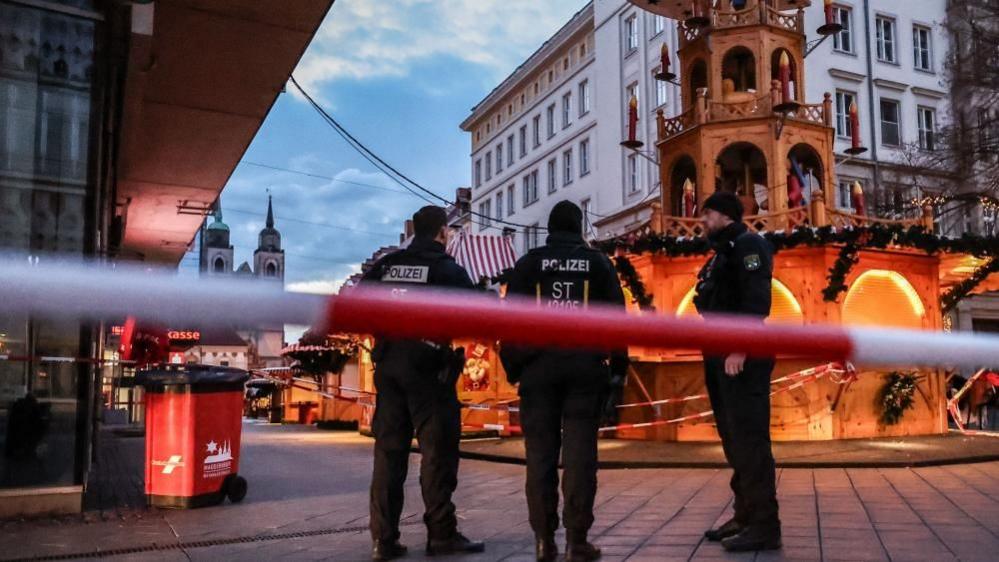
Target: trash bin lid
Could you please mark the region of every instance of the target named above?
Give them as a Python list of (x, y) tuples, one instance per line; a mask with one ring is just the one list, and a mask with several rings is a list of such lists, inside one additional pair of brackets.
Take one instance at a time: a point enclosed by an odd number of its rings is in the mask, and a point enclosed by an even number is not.
[(221, 389), (241, 388), (249, 378), (249, 372), (238, 368), (188, 364), (186, 365), (161, 365), (137, 372), (135, 378), (135, 384), (144, 386), (147, 390), (177, 385), (196, 385), (201, 388), (214, 387)]

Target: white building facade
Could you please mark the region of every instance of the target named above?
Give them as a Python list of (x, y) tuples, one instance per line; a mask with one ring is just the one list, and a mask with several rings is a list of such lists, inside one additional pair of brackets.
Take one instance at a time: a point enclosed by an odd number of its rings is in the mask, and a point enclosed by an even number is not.
[[(678, 42), (676, 22), (652, 14), (624, 0), (592, 0), (473, 110), (461, 127), (472, 135), (472, 211), (507, 221), (503, 224), (473, 216), (473, 231), (515, 229), (518, 251), (543, 243), (543, 230), (549, 209), (561, 199), (573, 200), (587, 212), (589, 238), (615, 236), (649, 219), (651, 203), (659, 199), (659, 170), (655, 162), (656, 112), (662, 110), (668, 118), (680, 113), (680, 91), (677, 85), (654, 80), (663, 45), (667, 44), (672, 68), (676, 69)], [(805, 88), (807, 103), (819, 103), (829, 91), (837, 111), (837, 187), (826, 200), (845, 209), (850, 203), (847, 186), (859, 180), (868, 194), (868, 208), (889, 217), (918, 211), (910, 201), (925, 194), (946, 189), (946, 177), (913, 174), (910, 165), (922, 150), (933, 150), (936, 132), (949, 116), (945, 68), (949, 46), (943, 23), (947, 15), (947, 0), (922, 0), (903, 4), (892, 0), (846, 0), (835, 3), (835, 15), (846, 27), (841, 34), (827, 38), (805, 59)], [(848, 161), (844, 153), (851, 143), (846, 115), (853, 100), (858, 104), (862, 141), (868, 152)], [(632, 96), (638, 99), (639, 119), (637, 138), (646, 144), (639, 152), (620, 147), (627, 134), (627, 105)], [(823, 2), (817, 1), (804, 12), (810, 41), (820, 38), (814, 31), (824, 22)]]

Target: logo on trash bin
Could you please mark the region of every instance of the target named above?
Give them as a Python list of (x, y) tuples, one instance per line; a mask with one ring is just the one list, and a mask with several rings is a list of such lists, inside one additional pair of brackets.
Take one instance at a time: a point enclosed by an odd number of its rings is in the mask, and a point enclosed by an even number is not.
[(232, 456), (230, 443), (227, 439), (224, 443), (217, 443), (213, 440), (206, 444), (207, 455), (205, 459), (203, 467), (203, 477), (207, 479), (212, 478), (219, 478), (227, 475), (231, 473), (232, 465)]
[(171, 455), (167, 461), (157, 461), (155, 460), (150, 463), (154, 466), (163, 466), (162, 474), (171, 475), (176, 468), (185, 466), (181, 455)]

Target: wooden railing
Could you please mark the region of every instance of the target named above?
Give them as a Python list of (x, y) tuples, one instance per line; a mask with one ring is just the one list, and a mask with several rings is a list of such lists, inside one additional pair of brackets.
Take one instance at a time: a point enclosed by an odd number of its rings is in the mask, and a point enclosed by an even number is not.
[[(780, 11), (758, 0), (750, 0), (743, 10), (734, 10), (719, 8), (710, 8), (710, 29), (725, 29), (762, 24), (804, 34), (804, 12), (800, 9), (791, 14)], [(681, 21), (679, 27), (680, 49), (706, 35), (701, 28), (693, 28), (685, 26)]]
[(819, 124), (827, 124), (825, 107), (823, 103), (817, 104), (802, 104), (799, 109), (790, 115), (791, 118), (803, 121), (816, 123)]
[(789, 232), (799, 227), (811, 226), (811, 219), (808, 207), (799, 207), (773, 213), (769, 213), (745, 217), (743, 221), (750, 230), (761, 233), (766, 232)]
[(835, 209), (827, 209), (827, 214), (828, 224), (836, 229), (866, 227), (876, 225), (897, 225), (905, 227), (924, 225), (924, 218), (897, 219), (886, 219), (882, 218), (858, 215)]
[(795, 14), (787, 14), (769, 6), (764, 5), (765, 11), (765, 23), (768, 25), (800, 33), (804, 33), (804, 12), (800, 8)]
[(695, 113), (693, 109), (688, 110), (673, 118), (660, 117), (659, 122), (659, 138), (661, 140), (675, 136), (691, 128), (695, 125)]
[(717, 8), (712, 10), (712, 26), (717, 29), (729, 28), (759, 24), (761, 21), (761, 14), (757, 2), (748, 2), (745, 8), (741, 10), (726, 10)]
[(734, 119), (742, 119), (762, 116), (772, 113), (771, 103), (773, 99), (771, 93), (766, 93), (753, 99), (740, 102), (726, 102), (708, 101), (708, 121), (722, 121)]

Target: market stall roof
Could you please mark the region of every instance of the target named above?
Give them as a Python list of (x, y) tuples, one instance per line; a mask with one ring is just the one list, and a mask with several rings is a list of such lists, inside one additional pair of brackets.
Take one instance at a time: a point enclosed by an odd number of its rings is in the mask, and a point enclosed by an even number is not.
[(331, 5), (333, 0), (298, 0), (283, 2), (260, 2), (256, 0), (174, 0), (134, 6), (122, 108), (121, 138), (117, 172), (117, 205), (124, 218), (122, 250), (127, 257), (173, 264), (178, 262), (193, 239), (205, 213), (218, 196), (282, 89)]
[(507, 236), (485, 235), (475, 235), (461, 231), (448, 244), (447, 253), (454, 257), (458, 264), (466, 269), (473, 281), (477, 282), (483, 278), (493, 278), (498, 276), (506, 270), (514, 267), (517, 257), (511, 238)]
[[(689, 16), (692, 7), (697, 1), (705, 5), (710, 4), (722, 9), (730, 10), (728, 6), (730, 0), (629, 0), (629, 2), (650, 12), (673, 19), (682, 20)], [(776, 9), (782, 11), (809, 7), (812, 0), (759, 0), (765, 1)]]

